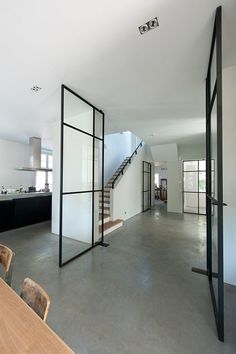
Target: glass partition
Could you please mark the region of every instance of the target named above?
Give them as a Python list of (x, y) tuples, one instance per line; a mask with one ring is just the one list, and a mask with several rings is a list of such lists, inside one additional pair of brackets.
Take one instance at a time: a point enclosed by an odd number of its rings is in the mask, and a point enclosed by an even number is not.
[(61, 187), (60, 196), (60, 224), (59, 265), (62, 266), (86, 252), (97, 245), (103, 243), (103, 221), (104, 209), (103, 205), (104, 191), (103, 187), (104, 183), (104, 114), (64, 85), (62, 85), (61, 120), (61, 176), (60, 183)]
[(223, 204), (223, 177), (222, 168), (223, 164), (222, 157), (222, 42), (221, 7), (217, 7), (210, 54), (208, 70), (206, 82), (206, 143), (207, 151), (206, 168), (207, 182), (206, 189), (207, 197), (206, 201), (207, 215), (207, 271), (210, 287), (214, 312), (218, 334), (218, 338), (222, 341), (224, 340), (224, 288), (223, 265), (223, 206), (227, 204)]

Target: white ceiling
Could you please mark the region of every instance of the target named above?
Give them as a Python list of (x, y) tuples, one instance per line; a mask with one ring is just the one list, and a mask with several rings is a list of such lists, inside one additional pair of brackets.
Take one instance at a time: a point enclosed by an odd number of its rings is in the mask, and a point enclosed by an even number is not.
[[(150, 144), (200, 142), (204, 135), (204, 85), (215, 10), (216, 6), (223, 4), (225, 49), (224, 66), (236, 65), (235, 37), (236, 33), (236, 0), (177, 0), (122, 0), (118, 1), (104, 0), (43, 0), (37, 1), (23, 0), (1, 1), (0, 24), (0, 39), (1, 55), (0, 76), (1, 80), (0, 93), (0, 137), (14, 140), (27, 141), (29, 136), (42, 136), (45, 147), (51, 144), (51, 122), (60, 119), (60, 84), (65, 84), (105, 111), (107, 119), (106, 132), (114, 132), (130, 130)], [(159, 18), (160, 27), (141, 36), (138, 31), (138, 26), (156, 16)], [(43, 88), (36, 94), (29, 89), (36, 84)]]

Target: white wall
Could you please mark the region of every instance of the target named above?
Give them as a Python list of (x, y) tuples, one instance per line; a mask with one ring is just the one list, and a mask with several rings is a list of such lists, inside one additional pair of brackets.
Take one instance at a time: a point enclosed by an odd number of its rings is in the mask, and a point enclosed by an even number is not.
[(167, 162), (158, 162), (158, 166), (155, 166), (155, 173), (158, 173), (159, 175), (159, 180), (161, 184), (161, 179), (167, 179)]
[(109, 180), (120, 165), (126, 157), (130, 156), (136, 148), (140, 141), (141, 140), (130, 132), (122, 132), (124, 133), (109, 134), (105, 136), (105, 141), (104, 162), (105, 166), (104, 170), (105, 176), (105, 184)]
[(30, 154), (29, 145), (11, 141), (0, 139), (0, 189), (2, 185), (6, 188), (12, 187), (10, 188), (18, 189), (21, 185), (25, 188), (28, 189), (29, 186), (35, 186), (36, 182), (36, 173), (34, 172), (16, 171), (15, 168), (25, 166), (29, 166), (29, 158)]
[(168, 185), (167, 190), (167, 208), (168, 212), (182, 213), (182, 162), (180, 161), (168, 161), (167, 164), (167, 181)]
[(187, 145), (178, 145), (178, 155), (180, 160), (196, 160), (205, 159), (206, 157), (206, 149), (205, 142), (201, 144)]
[(177, 161), (178, 159), (178, 153), (177, 144), (173, 143), (175, 144), (171, 144), (157, 145), (151, 146), (151, 150), (153, 157), (154, 161)]
[(223, 70), (223, 178), (224, 198), (224, 202), (228, 204), (224, 209), (224, 262), (225, 282), (236, 285), (236, 181), (236, 160), (235, 156), (236, 146), (236, 66)]
[[(141, 212), (142, 210), (142, 191), (143, 187), (142, 166), (142, 161), (152, 162), (152, 157), (148, 148), (145, 144), (139, 151), (128, 168), (125, 173), (115, 187), (114, 190), (111, 190), (111, 204), (112, 202), (111, 210), (113, 211), (112, 216), (113, 220), (117, 219), (121, 219), (125, 220)], [(152, 174), (152, 206), (154, 202), (154, 174)], [(154, 164), (152, 168), (154, 172)]]

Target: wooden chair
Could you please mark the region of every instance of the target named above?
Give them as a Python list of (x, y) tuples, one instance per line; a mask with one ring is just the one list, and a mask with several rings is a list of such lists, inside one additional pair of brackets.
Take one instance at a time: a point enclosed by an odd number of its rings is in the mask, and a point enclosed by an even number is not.
[(11, 286), (12, 276), (13, 262), (14, 252), (9, 248), (1, 244), (0, 245), (0, 262), (2, 265), (4, 269), (4, 279), (9, 286)]
[(46, 321), (50, 304), (50, 299), (48, 295), (42, 287), (30, 278), (26, 278), (23, 282), (21, 291), (20, 296), (27, 304), (28, 306), (32, 308), (37, 315), (44, 321)]

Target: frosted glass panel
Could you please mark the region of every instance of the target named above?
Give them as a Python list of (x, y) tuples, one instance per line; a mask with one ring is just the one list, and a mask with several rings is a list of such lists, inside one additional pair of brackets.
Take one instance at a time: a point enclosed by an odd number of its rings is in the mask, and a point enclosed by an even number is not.
[(150, 174), (148, 173), (144, 173), (144, 191), (146, 191), (150, 190)]
[(95, 136), (99, 138), (102, 138), (103, 130), (103, 115), (99, 112), (96, 110), (95, 111)]
[(184, 212), (194, 213), (198, 213), (198, 193), (184, 193)]
[(206, 192), (206, 172), (199, 172), (199, 192)]
[(73, 94), (66, 90), (64, 92), (64, 122), (73, 126), (88, 133), (93, 134), (93, 108)]
[(199, 170), (204, 171), (206, 170), (206, 161), (204, 160), (200, 160), (199, 163)]
[(94, 160), (94, 189), (102, 189), (102, 150), (103, 144), (102, 146), (102, 141), (95, 139), (95, 143)]
[(197, 192), (198, 192), (198, 173), (196, 172), (184, 172), (184, 191)]
[(63, 226), (62, 230), (63, 262), (64, 262), (81, 252), (92, 246), (92, 193), (81, 193), (83, 194), (63, 195)]
[(149, 209), (150, 205), (150, 194), (149, 192), (145, 192), (143, 193), (144, 197), (144, 202), (143, 209), (145, 210)]
[(95, 243), (101, 240), (101, 231), (102, 233), (101, 224), (100, 226), (102, 218), (100, 216), (102, 213), (102, 196), (101, 192), (95, 192), (94, 195), (94, 241)]
[(184, 161), (184, 171), (197, 171), (198, 169), (198, 161)]
[(211, 96), (212, 96), (214, 88), (216, 81), (216, 46), (214, 45), (213, 57), (212, 57), (211, 74)]
[(64, 192), (86, 191), (92, 189), (92, 171), (93, 149), (93, 138), (85, 134), (72, 129), (65, 126), (64, 129), (64, 173), (63, 186)]
[[(217, 198), (217, 187), (216, 189), (217, 183), (217, 136), (217, 116), (216, 111), (217, 107), (217, 96), (214, 101), (214, 104), (212, 109), (211, 118), (211, 156), (213, 161), (212, 162), (212, 198), (213, 196), (216, 200)], [(213, 162), (214, 160), (214, 164)]]
[[(217, 279), (218, 273), (218, 207), (214, 205), (213, 206), (212, 205), (213, 209), (211, 224), (212, 226), (212, 272), (214, 273), (212, 278), (213, 288), (214, 286), (214, 293), (216, 298), (216, 302), (218, 305), (218, 298), (217, 300), (218, 292), (218, 277)], [(214, 276), (215, 273), (216, 276)]]
[(150, 172), (150, 165), (148, 163), (144, 163), (144, 171), (146, 172)]
[(199, 212), (200, 214), (204, 214), (205, 216), (206, 212), (206, 194), (204, 193), (199, 193)]

